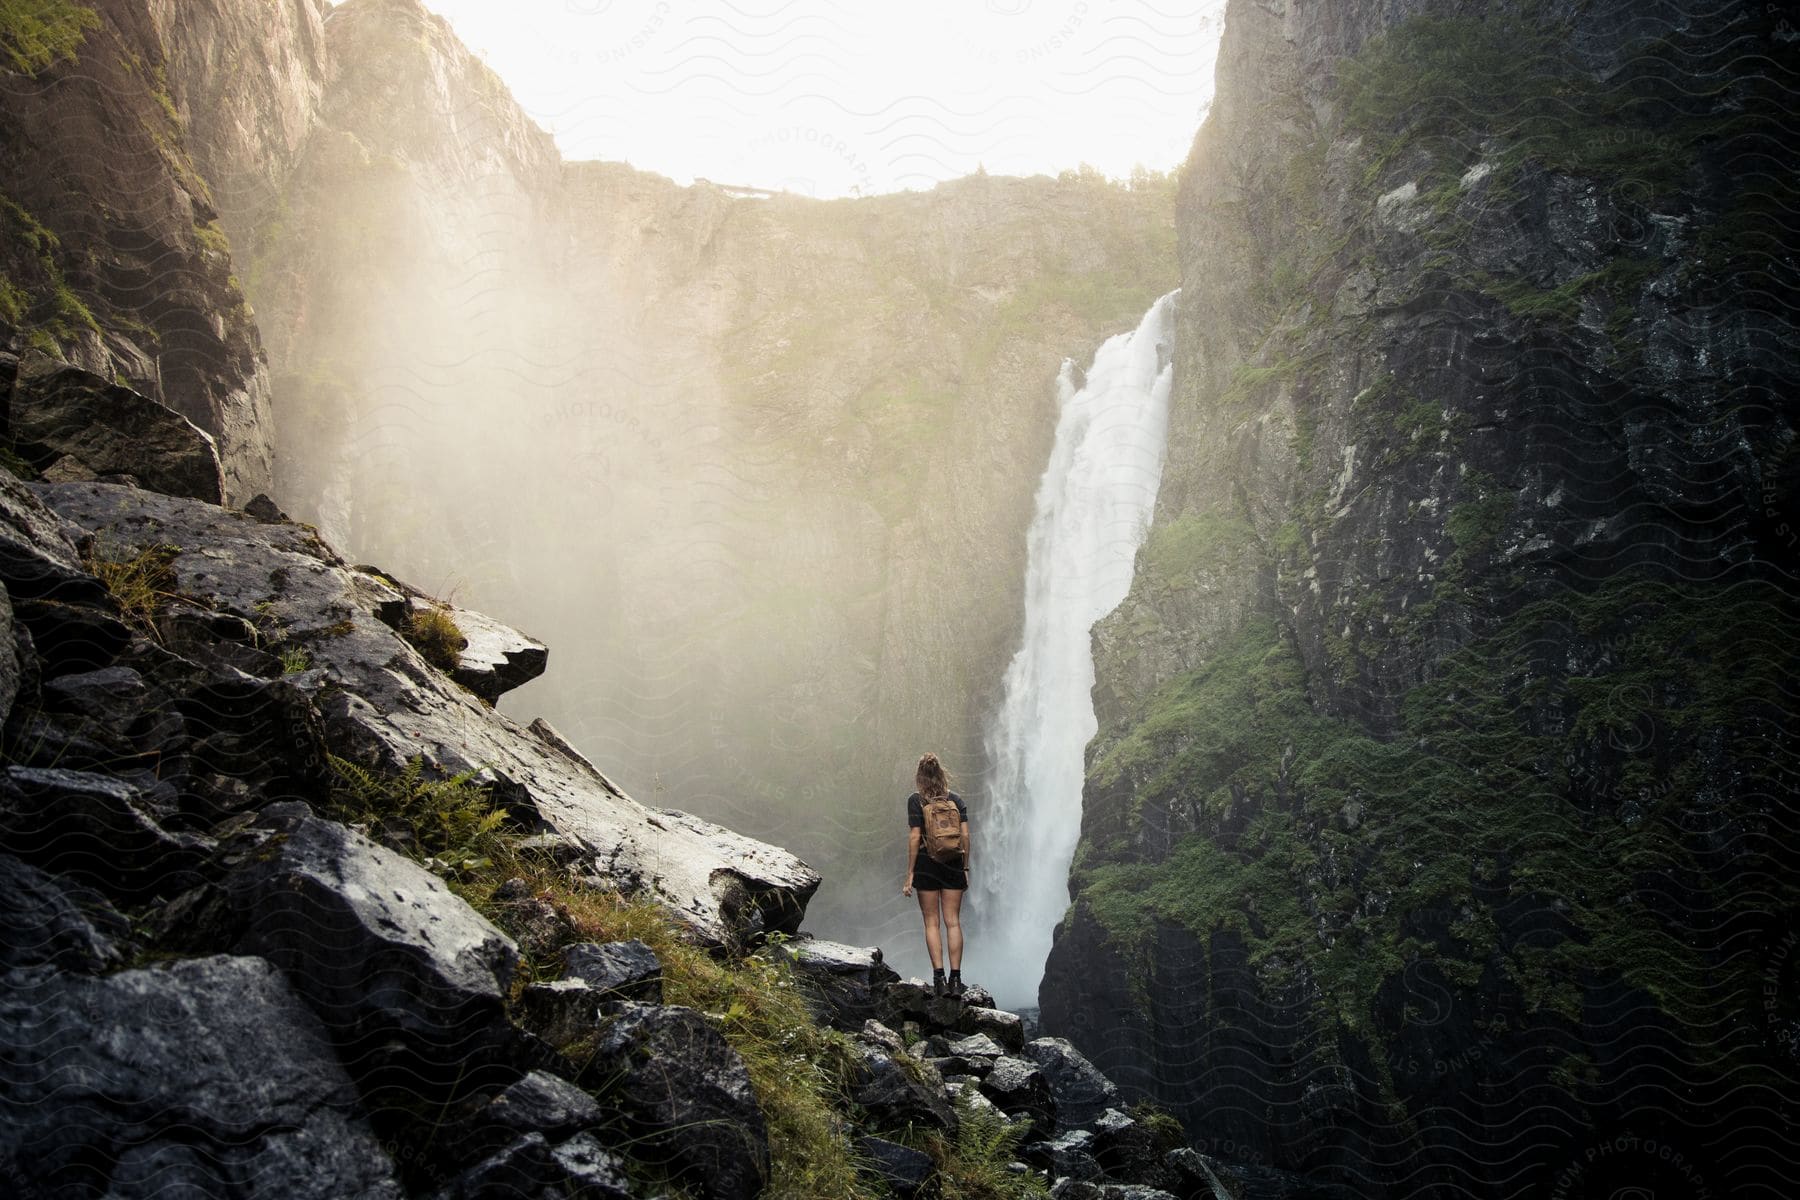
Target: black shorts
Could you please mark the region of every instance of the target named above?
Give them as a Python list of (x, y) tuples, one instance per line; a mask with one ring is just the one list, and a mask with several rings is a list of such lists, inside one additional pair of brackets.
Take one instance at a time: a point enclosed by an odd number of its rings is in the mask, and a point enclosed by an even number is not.
[(915, 860), (913, 874), (913, 886), (916, 891), (967, 890), (967, 875), (961, 867), (950, 867), (936, 861), (921, 849)]

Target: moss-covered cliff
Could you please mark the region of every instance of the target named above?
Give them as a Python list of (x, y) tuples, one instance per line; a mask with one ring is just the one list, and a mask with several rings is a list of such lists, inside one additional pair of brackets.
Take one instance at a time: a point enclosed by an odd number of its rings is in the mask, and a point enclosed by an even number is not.
[[(294, 30), (320, 19), (312, 0), (280, 4), (286, 27), (262, 5), (239, 0), (199, 7), (127, 0), (15, 0), (0, 7), (0, 336), (13, 350), (73, 361), (173, 406), (218, 439), (229, 495), (240, 503), (272, 487), (273, 431), (269, 381), (257, 329), (233, 264), (230, 236), (220, 217), (232, 208), (212, 187), (237, 176), (218, 167), (253, 162), (274, 176), (284, 169), (278, 130), (249, 100), (282, 93), (286, 80), (250, 52), (261, 40), (304, 45)], [(221, 98), (229, 92), (251, 111), (239, 112)], [(190, 103), (196, 91), (207, 92), (205, 105)], [(195, 111), (208, 115), (196, 130)]]
[(1776, 1135), (1740, 1114), (1798, 1098), (1784, 938), (1800, 905), (1792, 858), (1796, 641), (1791, 307), (1796, 293), (1794, 40), (1759, 6), (1358, 4), (1232, 4), (1217, 100), (1185, 171), (1178, 212), (1183, 284), (1169, 467), (1130, 600), (1096, 632), (1102, 733), (1090, 749), (1083, 841), (1071, 879), (1074, 898), (1043, 987), (1044, 1017), (1116, 1074), (1181, 1109), (1192, 1133), (1242, 1159), (1457, 1194), (1586, 1194), (1607, 1154), (1615, 1182), (1675, 1170), (1644, 1143), (1672, 1148), (1694, 1188), (1777, 1184)]

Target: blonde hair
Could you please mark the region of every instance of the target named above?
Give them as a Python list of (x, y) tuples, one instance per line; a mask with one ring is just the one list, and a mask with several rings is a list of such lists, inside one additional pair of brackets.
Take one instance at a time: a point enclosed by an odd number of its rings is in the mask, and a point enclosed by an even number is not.
[(919, 759), (915, 776), (915, 786), (922, 800), (930, 800), (947, 796), (950, 780), (950, 776), (934, 753), (927, 752)]

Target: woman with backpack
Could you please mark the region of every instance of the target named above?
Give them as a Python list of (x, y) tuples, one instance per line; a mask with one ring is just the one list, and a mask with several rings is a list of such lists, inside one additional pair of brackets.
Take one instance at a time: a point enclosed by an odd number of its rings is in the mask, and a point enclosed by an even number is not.
[[(927, 949), (933, 967), (933, 994), (961, 995), (964, 989), (960, 971), (964, 943), (959, 911), (967, 885), (970, 854), (970, 833), (965, 802), (948, 788), (949, 777), (935, 753), (926, 753), (919, 760), (915, 776), (916, 791), (907, 798), (909, 832), (903, 897), (917, 893), (924, 924)], [(943, 943), (947, 942), (950, 969), (947, 985), (943, 965)]]

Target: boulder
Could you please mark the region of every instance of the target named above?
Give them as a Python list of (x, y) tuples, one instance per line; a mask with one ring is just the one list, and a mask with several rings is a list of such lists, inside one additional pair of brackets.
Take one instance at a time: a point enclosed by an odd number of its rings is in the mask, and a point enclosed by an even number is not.
[(1095, 1138), (1094, 1154), (1109, 1179), (1161, 1187), (1171, 1186), (1176, 1181), (1164, 1164), (1151, 1130), (1120, 1110), (1109, 1108), (1089, 1127)]
[(368, 1087), (377, 1079), (415, 1088), (421, 1079), (472, 1091), (481, 1081), (480, 1065), (493, 1059), (509, 1035), (503, 1003), (517, 960), (516, 946), (423, 867), (338, 824), (313, 817), (298, 803), (283, 803), (265, 810), (266, 842), (226, 876), (223, 888), (243, 922), (238, 948), (264, 956), (287, 972), (297, 991), (340, 1040), (346, 1061)]
[(67, 970), (95, 973), (121, 965), (124, 955), (121, 944), (130, 936), (130, 923), (98, 894), (64, 879), (58, 879), (10, 855), (0, 853), (0, 895), (6, 898), (0, 909), (0, 972), (48, 964)]
[(1055, 1128), (1059, 1115), (1053, 1107), (1051, 1086), (1043, 1073), (1033, 1062), (1018, 1057), (1004, 1056), (997, 1059), (980, 1083), (981, 1092), (1001, 1110), (1009, 1115), (1029, 1118), (1042, 1133), (1049, 1133)]
[(1164, 1155), (1164, 1164), (1179, 1183), (1176, 1190), (1208, 1200), (1356, 1200), (1362, 1194), (1344, 1185), (1318, 1181), (1265, 1166), (1225, 1162), (1199, 1153), (1191, 1148), (1183, 1147)]
[(1067, 1130), (1089, 1125), (1107, 1109), (1122, 1103), (1117, 1087), (1064, 1038), (1044, 1037), (1027, 1043), (1023, 1049), (1024, 1057), (1038, 1065), (1048, 1082), (1054, 1103), (1057, 1130)]
[(0, 841), (12, 852), (57, 874), (66, 874), (120, 897), (138, 898), (154, 894), (173, 895), (196, 885), (214, 844), (207, 837), (165, 830), (157, 821), (140, 788), (113, 776), (53, 768), (10, 766), (0, 773)]
[(433, 1142), (462, 1162), (494, 1155), (526, 1135), (536, 1134), (553, 1143), (599, 1124), (605, 1116), (600, 1106), (586, 1091), (563, 1079), (543, 1071), (532, 1071), (479, 1103), (475, 1109), (446, 1126)]
[(783, 947), (817, 1018), (842, 1031), (853, 1032), (881, 1013), (880, 996), (885, 988), (900, 978), (884, 961), (879, 947), (854, 947), (840, 943), (802, 938)]
[(912, 1125), (954, 1132), (957, 1127), (957, 1118), (949, 1096), (935, 1070), (923, 1063), (909, 1063), (904, 1055), (896, 1056), (885, 1049), (857, 1043), (862, 1057), (856, 1069), (851, 1098), (866, 1111), (875, 1126), (882, 1129), (897, 1129)]
[(865, 1164), (864, 1171), (885, 1185), (895, 1196), (905, 1200), (919, 1195), (930, 1182), (934, 1168), (931, 1158), (923, 1152), (876, 1136), (863, 1136), (855, 1140), (856, 1151)]
[(514, 1007), (515, 1016), (526, 1028), (552, 1046), (566, 1049), (594, 1033), (601, 1023), (607, 1010), (617, 997), (591, 987), (581, 977), (529, 984), (520, 992)]
[(84, 567), (76, 544), (83, 532), (48, 508), (27, 486), (5, 469), (0, 467), (0, 580), (14, 599), (48, 597), (67, 603), (109, 603), (105, 588)]
[(1100, 1181), (1103, 1173), (1093, 1154), (1093, 1137), (1084, 1130), (1071, 1130), (1051, 1140), (1031, 1143), (1024, 1148), (1023, 1155), (1026, 1161), (1049, 1172), (1052, 1178), (1082, 1181)]
[(14, 619), (29, 631), (42, 675), (48, 680), (66, 674), (95, 670), (111, 665), (131, 642), (132, 631), (119, 617), (110, 597), (104, 597), (97, 603), (72, 603), (46, 598), (24, 598), (14, 595)]
[(946, 1039), (945, 1048), (948, 1054), (965, 1058), (977, 1058), (996, 1059), (1006, 1053), (1005, 1049), (986, 1034), (976, 1034), (954, 1039)]
[(577, 943), (564, 949), (564, 979), (579, 979), (607, 1000), (633, 1000), (662, 1003), (662, 967), (654, 951), (639, 939), (607, 943)]
[(652, 1159), (704, 1200), (749, 1200), (760, 1193), (769, 1173), (770, 1155), (766, 1125), (741, 1058), (701, 1014), (691, 1008), (623, 1002), (601, 1032), (583, 1078), (604, 1086), (601, 1101), (618, 1112), (642, 1146), (638, 1157)]
[[(1052, 1200), (1181, 1200), (1181, 1198), (1158, 1188), (1136, 1184), (1102, 1183), (1083, 1178), (1070, 1176), (1058, 1179), (1050, 1192)], [(1228, 1195), (1219, 1200), (1231, 1200)]]
[(886, 1051), (889, 1055), (896, 1056), (906, 1053), (904, 1042), (900, 1035), (879, 1021), (872, 1019), (865, 1021), (862, 1026), (853, 1036), (861, 1044)]
[[(285, 641), (308, 651), (313, 668), (286, 681), (316, 703), (336, 753), (378, 769), (396, 772), (417, 755), (436, 778), (471, 772), (515, 813), (531, 813), (583, 848), (591, 874), (626, 893), (641, 893), (665, 903), (708, 946), (745, 946), (766, 932), (795, 933), (820, 877), (794, 855), (686, 814), (646, 808), (629, 797), (541, 721), (524, 729), (428, 664), (395, 630), (410, 601), (387, 578), (350, 566), (305, 526), (271, 523), (195, 501), (98, 483), (33, 484), (35, 493), (56, 513), (122, 551), (161, 542), (181, 549), (170, 565), (180, 592), (203, 599), (217, 615), (280, 628)], [(5, 582), (5, 518), (60, 522), (22, 502), (0, 504), (0, 576)]]
[(73, 366), (58, 364), (46, 370), (22, 372), (15, 385), (9, 423), (15, 453), (41, 471), (61, 462), (63, 477), (77, 477), (84, 473), (98, 479), (128, 476), (141, 488), (218, 505), (223, 501), (223, 478), (214, 439), (177, 412), (130, 389)]
[(129, 667), (115, 665), (96, 670), (60, 676), (46, 682), (42, 690), (43, 705), (50, 711), (78, 716), (103, 728), (123, 735), (142, 714), (150, 694), (141, 675)]
[(998, 1009), (966, 1004), (956, 1024), (957, 1031), (966, 1034), (984, 1034), (991, 1038), (1007, 1052), (1018, 1053), (1025, 1043), (1023, 1020), (1018, 1014)]
[(278, 972), (261, 959), (220, 956), (94, 978), (68, 973), (14, 974), (0, 993), (0, 1169), (18, 1196), (105, 1195), (125, 1200), (194, 1195), (303, 1200), (397, 1200), (403, 1196), (384, 1148), (356, 1114), (357, 1095), (316, 1018), (297, 1000)]
[(946, 995), (935, 996), (930, 986), (915, 979), (887, 985), (878, 993), (876, 1017), (891, 1027), (902, 1028), (908, 1020), (915, 1022), (927, 1033), (955, 1031), (970, 1003), (965, 998)]
[(433, 1195), (433, 1200), (502, 1200), (536, 1196), (579, 1197), (583, 1200), (634, 1200), (624, 1163), (590, 1135), (582, 1134), (554, 1147), (541, 1133), (527, 1133), (462, 1173)]

